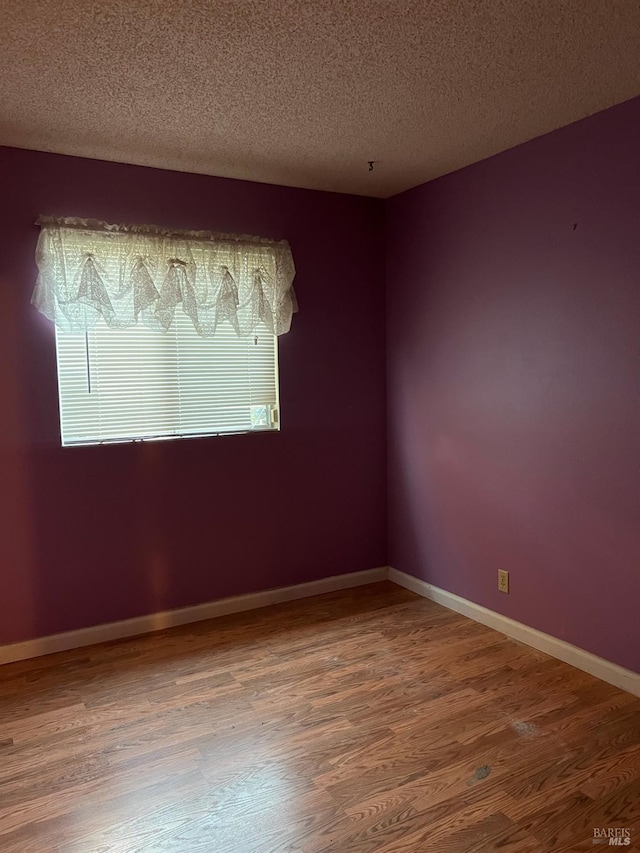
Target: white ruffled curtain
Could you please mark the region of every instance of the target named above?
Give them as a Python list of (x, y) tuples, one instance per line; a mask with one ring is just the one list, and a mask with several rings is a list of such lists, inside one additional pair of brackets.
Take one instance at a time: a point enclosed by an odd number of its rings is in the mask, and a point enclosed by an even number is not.
[(39, 274), (31, 302), (63, 331), (83, 334), (102, 318), (109, 327), (126, 328), (140, 321), (153, 328), (168, 330), (178, 306), (190, 317), (198, 334), (204, 337), (212, 336), (220, 322), (229, 321), (240, 338), (254, 334), (262, 322), (275, 336), (287, 333), (297, 307), (293, 285), (295, 269), (289, 244), (242, 236), (219, 235), (209, 232), (170, 231), (150, 226), (110, 225), (99, 221), (42, 217), (37, 222), (41, 227), (36, 256)]

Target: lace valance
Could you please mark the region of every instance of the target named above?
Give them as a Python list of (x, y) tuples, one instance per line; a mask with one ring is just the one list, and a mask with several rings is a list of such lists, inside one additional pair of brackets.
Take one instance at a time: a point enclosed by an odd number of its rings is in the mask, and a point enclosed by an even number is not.
[(254, 237), (225, 235), (202, 231), (175, 231), (149, 226), (110, 225), (99, 221), (41, 217), (37, 222), (41, 227), (36, 256), (39, 274), (31, 302), (63, 331), (79, 333), (90, 329), (101, 318), (112, 328), (126, 328), (140, 321), (153, 328), (169, 329), (178, 305), (190, 317), (198, 334), (204, 337), (213, 336), (219, 323), (227, 320), (241, 337), (253, 334), (262, 323), (275, 335), (287, 333), (297, 307), (293, 285), (295, 269), (290, 247), (286, 241), (276, 242)]

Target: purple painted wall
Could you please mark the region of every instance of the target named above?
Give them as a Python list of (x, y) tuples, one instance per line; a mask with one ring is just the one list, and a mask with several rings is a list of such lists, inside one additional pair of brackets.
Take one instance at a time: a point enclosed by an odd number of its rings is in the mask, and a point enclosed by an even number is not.
[[(640, 672), (640, 181), (640, 98), (393, 198), (387, 206), (389, 561), (390, 565)], [(497, 593), (497, 567), (511, 572), (511, 595)]]
[[(0, 644), (241, 593), (389, 564), (640, 672), (640, 154), (640, 98), (406, 193), (386, 202), (0, 148), (0, 500)], [(28, 304), (36, 273), (33, 258), (39, 212), (287, 237), (293, 245), (301, 310), (280, 348), (283, 433), (105, 447), (60, 448), (53, 328)], [(379, 265), (385, 214), (387, 243), (388, 552), (386, 537), (384, 282)], [(511, 595), (496, 592), (497, 567), (511, 571)]]
[[(0, 474), (0, 644), (238, 594), (386, 564), (385, 445), (384, 284), (379, 259), (383, 237), (383, 203), (376, 200), (226, 180), (5, 148), (0, 150)], [(281, 339), (280, 362), (283, 429), (282, 433), (91, 448), (60, 448), (53, 327), (28, 304), (36, 274), (33, 257), (38, 230), (33, 223), (39, 213), (255, 234), (290, 240), (297, 268), (296, 287), (300, 305), (291, 333)]]

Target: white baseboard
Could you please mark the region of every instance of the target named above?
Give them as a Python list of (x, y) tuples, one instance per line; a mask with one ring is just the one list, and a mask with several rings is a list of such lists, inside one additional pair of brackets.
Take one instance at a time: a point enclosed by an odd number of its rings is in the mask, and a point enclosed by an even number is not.
[(393, 568), (383, 567), (330, 577), (311, 582), (232, 597), (184, 608), (150, 614), (118, 622), (95, 626), (12, 644), (0, 646), (0, 665), (113, 640), (136, 636), (160, 630), (289, 601), (382, 581), (387, 579), (445, 607), (459, 613), (635, 695), (640, 696), (640, 675), (559, 639)]
[(389, 568), (389, 580), (441, 605), (498, 631), (510, 637), (571, 665), (615, 686), (640, 697), (640, 675), (559, 639), (504, 616), (496, 612), (398, 570)]
[(105, 624), (6, 645), (0, 647), (0, 665), (113, 640), (136, 636), (160, 630), (289, 601), (386, 580), (389, 570), (385, 567), (334, 576), (310, 582), (232, 597), (184, 608), (155, 613), (113, 623)]

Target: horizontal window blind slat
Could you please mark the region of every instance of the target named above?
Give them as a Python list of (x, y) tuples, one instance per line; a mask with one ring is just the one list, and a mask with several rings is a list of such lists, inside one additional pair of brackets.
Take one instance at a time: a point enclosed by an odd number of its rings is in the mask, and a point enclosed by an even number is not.
[(189, 318), (177, 311), (173, 325), (166, 334), (141, 326), (120, 330), (109, 329), (103, 324), (92, 329), (85, 338), (56, 331), (62, 440), (65, 445), (217, 434), (276, 428), (267, 412), (278, 407), (277, 356), (277, 339), (266, 331), (255, 338), (238, 338), (231, 327), (219, 328), (214, 338), (203, 339), (197, 335)]

